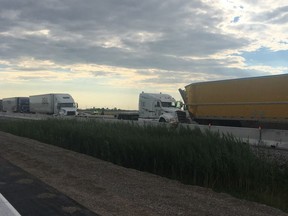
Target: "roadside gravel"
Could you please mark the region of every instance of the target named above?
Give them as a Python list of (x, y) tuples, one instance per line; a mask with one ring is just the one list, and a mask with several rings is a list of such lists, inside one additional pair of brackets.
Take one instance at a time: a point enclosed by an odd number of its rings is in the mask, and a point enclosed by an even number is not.
[(287, 214), (277, 209), (260, 204), (234, 198), (232, 196), (222, 193), (217, 193), (209, 189), (193, 186), (181, 184), (181, 183), (151, 174), (121, 167), (101, 160), (46, 144), (37, 141), (0, 132), (0, 156), (23, 169), (98, 214), (105, 216), (159, 216), (192, 215), (203, 216), (229, 216), (247, 216), (251, 215), (256, 216), (269, 216), (273, 215), (282, 216), (288, 216)]

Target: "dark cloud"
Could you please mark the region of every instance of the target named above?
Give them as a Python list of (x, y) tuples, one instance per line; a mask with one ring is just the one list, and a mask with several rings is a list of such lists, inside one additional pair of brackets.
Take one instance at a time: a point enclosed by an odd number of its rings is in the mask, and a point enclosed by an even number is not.
[(57, 77), (55, 76), (47, 76), (43, 77), (35, 76), (18, 76), (17, 78), (20, 80), (25, 80), (29, 81), (30, 80), (35, 80), (33, 81), (38, 80), (50, 80), (57, 79)]
[(35, 72), (42, 71), (51, 71), (51, 70), (50, 68), (46, 68), (46, 69), (42, 67), (32, 67), (34, 68), (28, 67), (29, 68), (21, 67), (14, 67), (14, 70), (19, 71), (26, 72), (24, 71), (33, 72), (37, 71)]
[(90, 73), (92, 74), (92, 75), (96, 77), (107, 77), (111, 76), (115, 77), (119, 76), (117, 77), (122, 76), (118, 73), (112, 72), (99, 71), (95, 71)]
[(236, 39), (231, 37), (220, 34), (214, 34), (209, 32), (201, 31), (203, 32), (192, 31), (188, 31), (184, 33), (180, 33), (171, 34), (171, 36), (168, 35), (166, 39), (160, 41), (154, 42), (150, 45), (152, 52), (171, 54), (183, 56), (198, 56), (207, 55), (219, 52), (229, 48), (232, 49), (238, 48), (245, 45), (244, 44), (248, 42), (244, 40), (234, 40)]

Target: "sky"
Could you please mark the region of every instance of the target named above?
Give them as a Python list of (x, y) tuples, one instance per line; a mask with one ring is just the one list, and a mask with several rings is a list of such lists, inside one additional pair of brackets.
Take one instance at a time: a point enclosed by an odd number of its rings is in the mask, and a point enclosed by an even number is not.
[(99, 107), (129, 109), (138, 109), (138, 93), (145, 92), (156, 93), (160, 92), (170, 94), (177, 100), (181, 99), (178, 89), (195, 82), (271, 75), (288, 73), (288, 2), (283, 0), (182, 0), (44, 0), (0, 0), (0, 98), (35, 95), (49, 93), (70, 93), (81, 108)]

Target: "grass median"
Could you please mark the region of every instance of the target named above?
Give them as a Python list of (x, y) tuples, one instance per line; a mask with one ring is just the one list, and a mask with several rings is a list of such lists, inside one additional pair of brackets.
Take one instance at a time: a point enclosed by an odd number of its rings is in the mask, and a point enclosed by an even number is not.
[(207, 187), (217, 191), (226, 192), (238, 197), (255, 201), (279, 208), (287, 212), (288, 208), (288, 165), (269, 160), (264, 157), (257, 157), (252, 151), (249, 145), (241, 142), (232, 136), (208, 132), (201, 132), (199, 128), (192, 130), (181, 125), (176, 128), (165, 125), (153, 126), (140, 126), (134, 123), (113, 122), (113, 123), (91, 120), (86, 121), (66, 120), (41, 120), (37, 121), (23, 120), (17, 120), (13, 121), (0, 119), (0, 130), (17, 135), (34, 139), (50, 144), (85, 154), (104, 160), (112, 162), (118, 165), (152, 173), (180, 181), (183, 183)]

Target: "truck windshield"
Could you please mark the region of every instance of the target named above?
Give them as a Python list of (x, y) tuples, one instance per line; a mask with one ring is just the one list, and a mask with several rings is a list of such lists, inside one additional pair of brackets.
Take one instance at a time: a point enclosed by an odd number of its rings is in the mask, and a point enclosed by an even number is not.
[(73, 103), (61, 103), (57, 105), (60, 107), (75, 107), (75, 104)]
[(176, 107), (176, 103), (172, 102), (161, 102), (162, 107)]
[(29, 100), (21, 100), (18, 102), (22, 105), (29, 105)]

